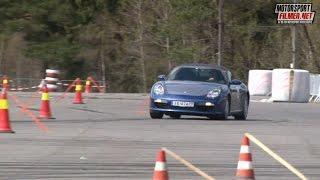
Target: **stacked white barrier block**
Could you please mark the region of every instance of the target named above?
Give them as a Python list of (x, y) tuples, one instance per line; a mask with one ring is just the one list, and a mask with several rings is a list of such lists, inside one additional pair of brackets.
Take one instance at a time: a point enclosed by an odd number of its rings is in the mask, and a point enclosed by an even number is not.
[(271, 93), (272, 83), (272, 70), (250, 70), (249, 73), (248, 87), (250, 95), (267, 95)]
[[(307, 102), (309, 101), (310, 91), (310, 76), (309, 71), (297, 69), (275, 69), (273, 70), (272, 79), (272, 97), (273, 101), (280, 101), (301, 102)], [(293, 73), (290, 72), (293, 71)], [(293, 77), (290, 76), (292, 75)]]
[(58, 77), (60, 73), (60, 71), (58, 70), (50, 69), (46, 69), (46, 76), (45, 80), (47, 84), (48, 90), (52, 92), (56, 91), (58, 87), (57, 84), (58, 80), (59, 81)]

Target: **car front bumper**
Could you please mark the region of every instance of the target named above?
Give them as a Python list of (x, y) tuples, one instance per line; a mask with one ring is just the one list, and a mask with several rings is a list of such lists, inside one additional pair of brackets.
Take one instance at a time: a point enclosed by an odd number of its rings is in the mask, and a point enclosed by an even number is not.
[[(204, 116), (208, 116), (221, 115), (224, 113), (225, 103), (225, 99), (208, 99), (203, 97), (177, 96), (164, 96), (162, 97), (151, 97), (150, 100), (150, 111), (152, 112), (156, 111), (157, 112), (161, 112), (168, 115), (175, 113), (176, 114), (187, 115)], [(194, 107), (185, 107), (173, 106), (172, 103), (173, 101), (192, 102), (194, 103)]]

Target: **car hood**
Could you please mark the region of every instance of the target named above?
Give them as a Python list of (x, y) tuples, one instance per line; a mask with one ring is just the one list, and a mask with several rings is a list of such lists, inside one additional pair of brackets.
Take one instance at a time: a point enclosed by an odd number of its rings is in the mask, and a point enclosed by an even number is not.
[(165, 81), (164, 84), (165, 89), (167, 94), (178, 95), (184, 95), (199, 96), (203, 96), (207, 94), (208, 92), (214, 88), (222, 87), (223, 85), (215, 83), (200, 82), (194, 81)]

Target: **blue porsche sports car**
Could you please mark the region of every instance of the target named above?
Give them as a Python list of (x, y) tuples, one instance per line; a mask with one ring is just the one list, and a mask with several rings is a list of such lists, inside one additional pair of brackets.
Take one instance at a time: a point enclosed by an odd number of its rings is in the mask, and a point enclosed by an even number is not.
[(238, 80), (231, 80), (231, 72), (221, 66), (205, 64), (187, 64), (176, 67), (172, 70), (167, 77), (164, 75), (157, 76), (159, 81), (154, 84), (151, 90), (150, 97), (150, 114), (151, 118), (156, 119), (162, 118), (164, 114), (174, 118), (180, 118), (181, 115), (206, 116), (211, 119), (227, 119), (230, 115), (235, 117), (235, 119), (240, 119), (245, 120), (247, 116), (250, 96), (246, 85)]

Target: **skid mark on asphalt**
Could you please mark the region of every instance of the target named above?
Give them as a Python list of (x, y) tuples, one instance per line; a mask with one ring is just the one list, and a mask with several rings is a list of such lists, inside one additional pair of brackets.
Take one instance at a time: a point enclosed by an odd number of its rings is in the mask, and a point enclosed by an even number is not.
[[(102, 178), (100, 177), (108, 178), (119, 179), (125, 178), (129, 179), (136, 178), (145, 179), (151, 176), (154, 164), (153, 162), (143, 162), (121, 163), (114, 162), (96, 163), (87, 162), (79, 163), (72, 162), (68, 163), (67, 162), (57, 163), (38, 163), (30, 165), (29, 163), (20, 163), (2, 162), (0, 165), (1, 169), (0, 171), (3, 178), (10, 177), (10, 179), (24, 178), (29, 178), (33, 179), (38, 178), (45, 178), (64, 179), (72, 177), (73, 178), (78, 177), (82, 179), (85, 178)], [(218, 177), (222, 176), (224, 180), (227, 177), (231, 178), (235, 169), (235, 165), (230, 163), (194, 163), (199, 167), (214, 174)], [(278, 168), (282, 168), (277, 165), (270, 166), (264, 165), (255, 165), (256, 174), (260, 177), (271, 177), (275, 179), (279, 179), (279, 172), (286, 178), (290, 177), (294, 178), (287, 172)], [(192, 173), (181, 164), (168, 160), (169, 173), (172, 178), (181, 179), (199, 179), (199, 177)], [(310, 165), (306, 166), (300, 166), (305, 169), (316, 170), (318, 167)], [(308, 177), (317, 177), (317, 174), (311, 175)]]
[(16, 106), (19, 108), (23, 109), (23, 108), (33, 111), (41, 111), (37, 108), (26, 108), (28, 107)]
[(68, 109), (80, 110), (83, 111), (96, 113), (103, 114), (110, 114), (108, 113), (102, 112), (100, 111), (92, 110), (84, 108), (80, 108), (70, 107)]
[(31, 118), (36, 125), (37, 125), (39, 129), (47, 133), (48, 133), (49, 130), (47, 126), (41, 122), (39, 118), (35, 115), (34, 115), (32, 111), (30, 111), (28, 107), (14, 95), (10, 95), (9, 97), (11, 97), (15, 102), (17, 104), (22, 107), (21, 111)]
[[(145, 121), (145, 119), (137, 118), (129, 118), (131, 119), (125, 118), (121, 119), (117, 118), (118, 119), (90, 119), (90, 122), (95, 123), (105, 123), (122, 122), (139, 121)], [(88, 119), (76, 119), (78, 120), (72, 119), (58, 119), (55, 121), (46, 121), (46, 124), (59, 124), (63, 123), (68, 124), (81, 124)], [(13, 122), (18, 123), (28, 123), (31, 121), (25, 120), (16, 120)]]
[[(88, 124), (84, 129), (75, 136), (74, 135), (71, 139), (67, 139), (73, 141), (74, 141), (78, 139), (89, 131), (95, 123), (90, 122), (86, 123)], [(60, 154), (64, 152), (65, 148), (65, 146), (68, 144), (65, 142), (60, 146), (55, 150), (55, 151), (51, 153), (46, 156), (45, 156), (38, 160), (40, 160), (46, 158), (46, 157), (55, 156), (58, 154)], [(37, 163), (35, 161), (33, 165)], [(83, 143), (82, 146), (80, 147), (83, 147)]]
[[(118, 122), (122, 121), (126, 122), (131, 121), (136, 121), (141, 120), (139, 121), (143, 120), (139, 118), (140, 119), (96, 119), (90, 120), (90, 122), (97, 123), (105, 123)], [(75, 122), (79, 122), (79, 120), (71, 120), (71, 121)], [(65, 120), (67, 121), (65, 122), (70, 122), (70, 120)], [(83, 121), (80, 122), (83, 123)]]
[(33, 179), (38, 178), (43, 178), (66, 179), (71, 177), (73, 178), (77, 177), (82, 179), (85, 178), (108, 178), (116, 179), (122, 177), (127, 179), (131, 179), (133, 177), (145, 177), (149, 174), (152, 173), (152, 169), (149, 168), (155, 165), (151, 163), (120, 164), (106, 163), (102, 164), (94, 163), (90, 164), (86, 163), (62, 163), (60, 164), (39, 164), (31, 166), (29, 165), (13, 167), (5, 168), (9, 172), (4, 176), (1, 177), (10, 177), (10, 179), (24, 178), (29, 178)]
[[(27, 105), (25, 106), (30, 106), (32, 103), (33, 105), (36, 100), (40, 100), (41, 94), (42, 92), (39, 90), (35, 92), (30, 96), (32, 97), (29, 97), (29, 101), (25, 103)], [(40, 98), (37, 98), (38, 97)]]

